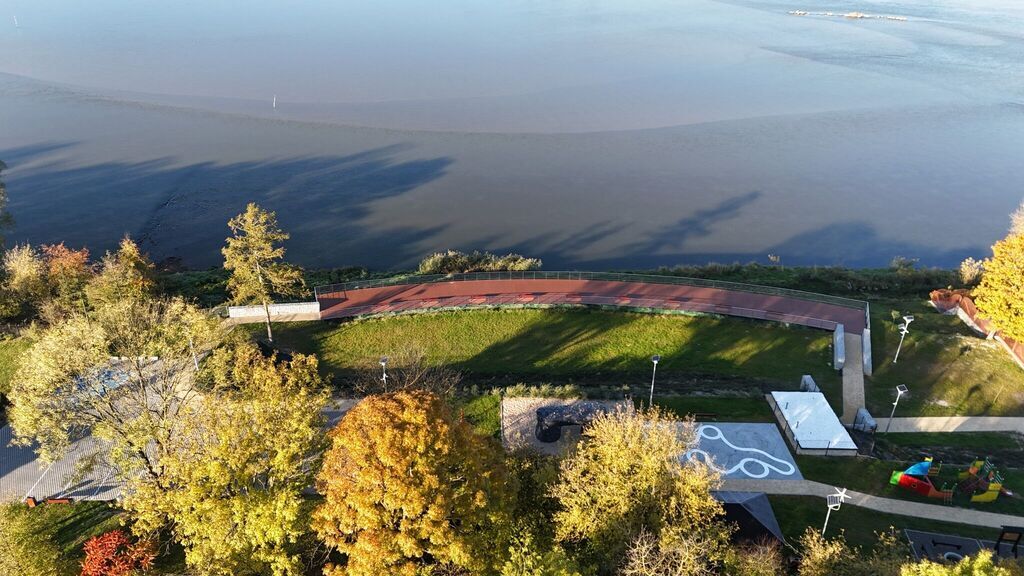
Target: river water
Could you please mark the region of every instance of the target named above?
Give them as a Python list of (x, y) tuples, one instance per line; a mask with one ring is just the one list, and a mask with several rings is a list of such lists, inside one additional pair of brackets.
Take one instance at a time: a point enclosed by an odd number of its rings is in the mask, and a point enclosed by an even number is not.
[[(275, 210), (290, 233), (289, 257), (307, 266), (362, 264), (380, 268), (408, 265), (432, 250), (447, 248), (514, 250), (543, 258), (548, 269), (646, 267), (698, 262), (764, 261), (774, 253), (786, 264), (886, 265), (895, 255), (916, 258), (929, 265), (954, 265), (965, 256), (981, 256), (1006, 230), (1008, 215), (1024, 196), (1024, 4), (1010, 0), (810, 1), (611, 0), (279, 1), (0, 0), (0, 147), (15, 225), (7, 242), (65, 242), (102, 252), (130, 233), (158, 260), (176, 255), (195, 268), (218, 264), (228, 218), (253, 200)], [(864, 13), (864, 19), (825, 14)]]

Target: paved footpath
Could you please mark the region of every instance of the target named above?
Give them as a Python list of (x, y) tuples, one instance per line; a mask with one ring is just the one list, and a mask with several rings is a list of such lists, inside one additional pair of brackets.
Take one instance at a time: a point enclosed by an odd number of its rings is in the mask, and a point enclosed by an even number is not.
[(470, 280), (403, 284), (329, 292), (318, 289), (322, 320), (377, 314), (444, 308), (520, 304), (542, 305), (575, 304), (607, 305), (623, 307), (670, 309), (729, 315), (797, 324), (830, 330), (834, 330), (837, 323), (842, 323), (847, 331), (858, 334), (864, 330), (866, 321), (863, 309), (785, 295), (675, 284), (584, 279), (519, 278), (510, 279)]
[(843, 412), (841, 419), (844, 424), (852, 425), (855, 421), (857, 412), (860, 408), (865, 406), (865, 386), (863, 368), (862, 336), (858, 333), (844, 332), (844, 339), (846, 359), (842, 372)]
[[(894, 418), (889, 431), (894, 433), (909, 432), (1015, 432), (1024, 434), (1024, 417), (950, 416), (948, 417), (920, 417)], [(890, 418), (877, 418), (878, 431), (884, 431)]]
[[(845, 503), (880, 512), (941, 521), (997, 528), (1004, 526), (1018, 526), (1024, 524), (1024, 517), (1020, 516), (1001, 514), (938, 504), (927, 504), (880, 497), (861, 493), (850, 490), (846, 494), (851, 497)], [(722, 489), (732, 491), (748, 491), (779, 495), (810, 496), (825, 497), (836, 492), (834, 487), (823, 483), (807, 480), (762, 480), (737, 479), (723, 481)]]

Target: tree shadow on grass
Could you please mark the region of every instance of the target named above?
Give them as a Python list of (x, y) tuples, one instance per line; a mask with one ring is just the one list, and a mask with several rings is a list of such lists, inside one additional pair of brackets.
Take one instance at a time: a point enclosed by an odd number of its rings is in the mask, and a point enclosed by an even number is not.
[(74, 553), (78, 552), (82, 543), (89, 538), (103, 533), (109, 529), (114, 528), (112, 519), (120, 514), (117, 509), (107, 503), (99, 502), (80, 502), (71, 505), (66, 510), (48, 510), (54, 517), (55, 539), (57, 544), (64, 550)]
[[(652, 369), (650, 357), (659, 353), (658, 380), (670, 384), (685, 383), (699, 388), (701, 380), (719, 384), (725, 376), (775, 384), (776, 389), (792, 389), (798, 386), (801, 374), (811, 374), (819, 381), (830, 383), (838, 378), (828, 363), (828, 351), (819, 338), (830, 338), (827, 332), (731, 318), (663, 316), (624, 312), (583, 310), (562, 310), (542, 315), (514, 336), (491, 345), (456, 367), (477, 375), (516, 373), (540, 377), (606, 380), (618, 378), (625, 384), (647, 382)], [(610, 342), (589, 343), (613, 331), (625, 331)]]
[[(632, 324), (637, 316), (626, 314), (592, 313), (584, 310), (559, 311), (541, 315), (513, 337), (491, 344), (467, 361), (460, 363), (455, 367), (479, 374), (495, 374), (504, 372), (493, 367), (521, 366), (521, 373), (570, 374), (576, 372), (601, 372), (603, 363), (586, 356), (586, 343), (602, 333)], [(567, 349), (576, 347), (572, 354), (566, 354)]]

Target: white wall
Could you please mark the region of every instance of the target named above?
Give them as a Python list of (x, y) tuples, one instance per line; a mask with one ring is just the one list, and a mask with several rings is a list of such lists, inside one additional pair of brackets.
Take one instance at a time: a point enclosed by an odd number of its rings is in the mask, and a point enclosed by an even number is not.
[[(319, 302), (312, 302), (270, 304), (270, 312), (271, 318), (283, 316), (291, 316), (295, 315), (310, 316), (315, 315), (318, 319), (320, 313)], [(264, 318), (265, 314), (263, 306), (259, 305), (252, 306), (233, 306), (228, 308), (229, 318)]]

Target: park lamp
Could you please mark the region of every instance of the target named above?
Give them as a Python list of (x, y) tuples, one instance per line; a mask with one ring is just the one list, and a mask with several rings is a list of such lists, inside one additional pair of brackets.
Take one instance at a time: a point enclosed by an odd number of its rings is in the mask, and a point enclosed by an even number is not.
[(900, 341), (894, 358), (893, 363), (896, 364), (906, 335), (909, 333), (909, 326), (915, 319), (913, 315), (906, 315), (902, 317), (903, 321), (898, 327), (901, 335)]
[(652, 378), (651, 385), (649, 402), (649, 406), (653, 408), (653, 397), (655, 382), (656, 371), (658, 363), (661, 359), (660, 355), (654, 355), (650, 358), (653, 364)]
[(845, 499), (850, 498), (847, 494), (847, 488), (836, 488), (836, 493), (826, 497), (827, 508), (827, 512), (821, 535), (824, 537), (832, 510), (833, 511), (838, 511)]
[(893, 417), (894, 417), (895, 410), (901, 397), (905, 394), (909, 392), (908, 386), (900, 384), (896, 386), (897, 395), (896, 399), (893, 403), (893, 408), (889, 419), (886, 426), (885, 433), (887, 434), (889, 431)]

